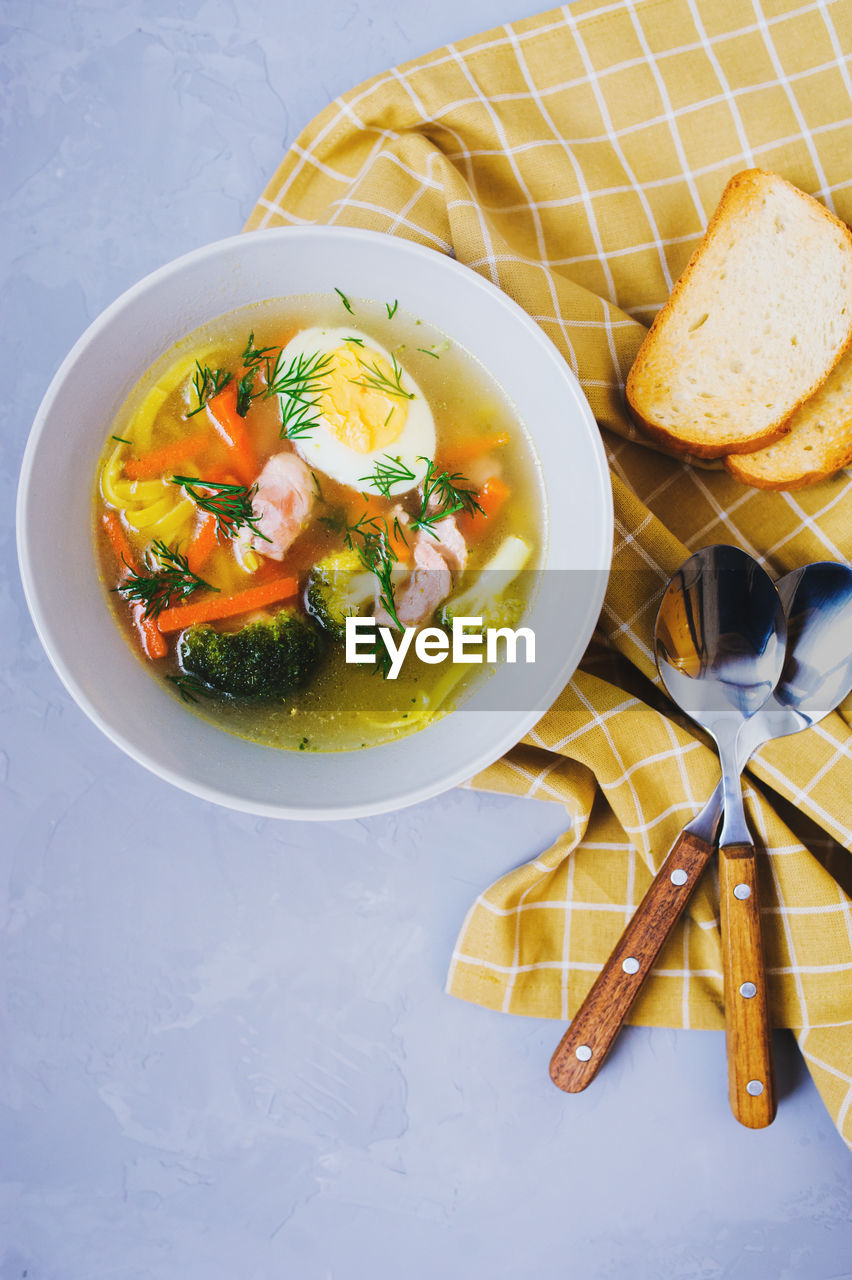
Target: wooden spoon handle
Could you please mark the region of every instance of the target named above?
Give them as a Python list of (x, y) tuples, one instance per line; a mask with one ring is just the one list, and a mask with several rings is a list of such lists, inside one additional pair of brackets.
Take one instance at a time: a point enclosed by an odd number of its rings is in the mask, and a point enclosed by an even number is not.
[(684, 831), (678, 838), (558, 1046), (550, 1062), (550, 1075), (555, 1085), (567, 1092), (579, 1092), (589, 1085), (600, 1068), (662, 947), (680, 916), (712, 852), (712, 844), (690, 831)]
[(758, 900), (756, 856), (752, 845), (736, 844), (719, 849), (719, 870), (727, 1055), (730, 1106), (736, 1119), (749, 1128), (760, 1128), (769, 1125), (774, 1118), (777, 1107)]

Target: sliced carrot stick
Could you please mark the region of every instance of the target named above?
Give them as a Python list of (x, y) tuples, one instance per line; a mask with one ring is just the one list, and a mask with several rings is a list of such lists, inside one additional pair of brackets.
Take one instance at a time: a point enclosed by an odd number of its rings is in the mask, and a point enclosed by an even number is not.
[(510, 489), (500, 477), (495, 476), (488, 479), (477, 493), (477, 500), (483, 511), (463, 512), (457, 516), (457, 526), (465, 538), (472, 539), (482, 535), (487, 527), (487, 522), (497, 516), (510, 495)]
[(143, 650), (148, 658), (154, 660), (160, 659), (166, 656), (168, 652), (168, 644), (159, 627), (157, 619), (152, 616), (145, 618), (144, 606), (136, 605), (133, 610), (134, 620)]
[(217, 545), (217, 524), (216, 517), (209, 513), (202, 517), (187, 548), (186, 555), (188, 564), (192, 573), (199, 574)]
[(138, 572), (138, 565), (137, 561), (117, 512), (109, 510), (102, 515), (102, 524), (112, 547), (120, 568)]
[(210, 437), (202, 434), (195, 434), (150, 451), (140, 457), (128, 460), (124, 465), (125, 476), (131, 480), (156, 478), (167, 472), (172, 472), (182, 464), (202, 453), (209, 443)]
[(508, 443), (510, 438), (509, 433), (504, 431), (477, 436), (461, 442), (445, 451), (439, 451), (442, 466), (449, 472), (453, 472), (466, 463)]
[[(168, 652), (168, 646), (155, 617), (145, 617), (143, 605), (134, 605), (131, 611), (142, 649), (146, 656), (153, 660), (165, 657)], [(116, 556), (120, 569), (138, 572), (138, 563), (117, 513), (111, 510), (103, 513), (102, 524)]]
[(254, 586), (231, 596), (214, 596), (198, 602), (163, 609), (157, 621), (162, 632), (176, 631), (198, 623), (223, 619), (239, 615), (294, 596), (298, 590), (298, 580), (291, 577), (283, 577), (259, 586)]
[(257, 477), (258, 469), (255, 452), (244, 420), (236, 413), (237, 385), (232, 379), (221, 392), (210, 400), (207, 405), (208, 416), (228, 449), (230, 463), (242, 484), (251, 485)]

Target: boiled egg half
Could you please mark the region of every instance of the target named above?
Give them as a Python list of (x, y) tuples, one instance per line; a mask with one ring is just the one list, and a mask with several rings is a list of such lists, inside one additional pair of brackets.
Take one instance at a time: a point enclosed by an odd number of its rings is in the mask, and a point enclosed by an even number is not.
[[(392, 354), (363, 332), (354, 329), (311, 327), (300, 332), (284, 348), (279, 367), (288, 370), (302, 357), (302, 368), (317, 368), (307, 395), (312, 404), (306, 416), (313, 424), (290, 435), (295, 449), (311, 468), (361, 492), (397, 495), (417, 487), (426, 475), (427, 460), (434, 459), (436, 443), (434, 417), (421, 390)], [(375, 479), (392, 463), (399, 478), (379, 487)]]

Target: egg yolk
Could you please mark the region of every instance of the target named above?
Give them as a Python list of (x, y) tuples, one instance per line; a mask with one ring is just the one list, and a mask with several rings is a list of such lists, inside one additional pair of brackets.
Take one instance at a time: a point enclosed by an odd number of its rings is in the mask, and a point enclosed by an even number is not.
[(330, 366), (323, 374), (324, 386), (318, 400), (318, 407), (334, 437), (351, 450), (365, 454), (386, 448), (396, 440), (402, 432), (408, 413), (407, 402), (404, 398), (386, 394), (366, 382), (375, 378), (376, 370), (393, 385), (396, 381), (393, 370), (383, 356), (371, 349), (342, 346), (332, 352)]

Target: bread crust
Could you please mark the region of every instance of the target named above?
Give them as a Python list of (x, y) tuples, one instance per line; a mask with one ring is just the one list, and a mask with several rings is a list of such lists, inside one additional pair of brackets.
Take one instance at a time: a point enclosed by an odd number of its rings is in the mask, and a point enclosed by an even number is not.
[(828, 454), (828, 460), (824, 466), (805, 472), (798, 472), (794, 477), (787, 473), (775, 477), (748, 469), (748, 458), (758, 450), (738, 457), (732, 453), (725, 457), (724, 464), (727, 471), (737, 480), (752, 487), (765, 490), (784, 491), (793, 491), (807, 487), (828, 478), (841, 468), (852, 464), (852, 419), (846, 423), (847, 438), (836, 445)]
[[(762, 448), (779, 441), (790, 431), (787, 417), (779, 425), (775, 425), (763, 435), (719, 443), (707, 444), (701, 441), (673, 434), (670, 430), (649, 421), (630, 403), (630, 414), (635, 423), (645, 434), (666, 445), (680, 456), (689, 455), (705, 459), (723, 459), (738, 453), (753, 453)], [(802, 404), (807, 397), (803, 397)]]
[(670, 296), (655, 318), (641, 345), (627, 378), (625, 390), (630, 413), (639, 428), (654, 439), (664, 442), (678, 453), (710, 459), (753, 452), (781, 440), (790, 430), (790, 419), (821, 384), (852, 343), (852, 307), (850, 311), (846, 341), (831, 362), (814, 380), (794, 404), (785, 406), (781, 415), (765, 429), (751, 436), (725, 439), (718, 436), (711, 441), (687, 437), (648, 417), (636, 403), (636, 384), (645, 371), (659, 334), (672, 310), (677, 306), (707, 248), (727, 219), (729, 210), (749, 188), (756, 192), (768, 180), (781, 183), (811, 210), (816, 210), (845, 241), (852, 261), (852, 231), (823, 205), (773, 172), (754, 168), (736, 173), (728, 182), (703, 237), (674, 286)]
[(767, 491), (776, 491), (792, 492), (808, 487), (828, 478), (841, 468), (852, 464), (852, 445), (838, 460), (835, 465), (831, 465), (828, 469), (813, 471), (799, 475), (794, 478), (784, 478), (777, 480), (744, 472), (737, 472), (735, 455), (729, 455), (731, 462), (725, 459), (726, 470), (738, 481), (750, 487)]

